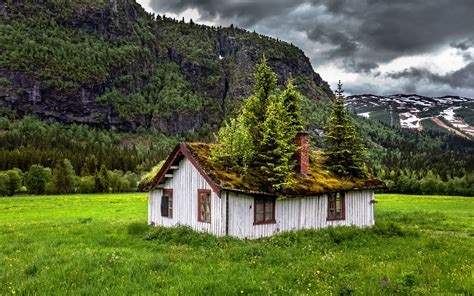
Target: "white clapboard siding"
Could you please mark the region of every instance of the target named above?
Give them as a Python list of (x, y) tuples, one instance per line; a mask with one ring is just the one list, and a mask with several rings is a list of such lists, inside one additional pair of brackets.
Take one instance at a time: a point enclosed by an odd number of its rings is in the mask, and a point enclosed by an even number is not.
[(327, 195), (311, 197), (280, 199), (276, 201), (275, 218), (276, 224), (268, 224), (254, 225), (253, 198), (242, 194), (233, 193), (229, 193), (229, 235), (241, 238), (256, 238), (270, 236), (278, 232), (301, 229), (320, 228), (331, 226), (345, 225), (349, 226), (352, 225), (360, 227), (369, 226), (374, 224), (373, 205), (371, 201), (373, 198), (373, 191), (354, 191), (345, 193), (345, 212), (346, 216), (345, 220), (333, 221), (327, 221)]
[(168, 226), (187, 225), (197, 231), (205, 231), (220, 236), (225, 235), (225, 222), (223, 216), (225, 219), (225, 203), (222, 203), (221, 198), (211, 191), (211, 223), (198, 222), (198, 189), (212, 189), (206, 181), (188, 159), (185, 158), (180, 161), (178, 169), (174, 170), (172, 178), (167, 178), (163, 187), (165, 189), (173, 189), (173, 218), (161, 217), (160, 207), (161, 201), (162, 189), (157, 189), (149, 193), (149, 202), (148, 223), (160, 226)]

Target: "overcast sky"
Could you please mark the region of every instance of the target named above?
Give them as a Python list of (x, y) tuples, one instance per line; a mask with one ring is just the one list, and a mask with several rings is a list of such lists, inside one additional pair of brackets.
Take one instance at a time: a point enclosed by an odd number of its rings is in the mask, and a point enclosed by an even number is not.
[(184, 17), (188, 22), (191, 17), (194, 22), (226, 26), (233, 24), (243, 28), (291, 42), (301, 48), (311, 60), (314, 69), (334, 88), (339, 78), (343, 83), (347, 94), (372, 93), (382, 95), (401, 93), (414, 93), (437, 96), (448, 95), (460, 95), (474, 98), (474, 0), (291, 0), (142, 0), (138, 0), (146, 10), (180, 19)]

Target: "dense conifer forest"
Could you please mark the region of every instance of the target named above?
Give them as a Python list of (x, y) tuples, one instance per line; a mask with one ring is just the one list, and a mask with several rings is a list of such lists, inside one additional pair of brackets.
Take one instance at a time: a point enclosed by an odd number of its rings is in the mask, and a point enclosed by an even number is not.
[[(71, 163), (75, 176), (95, 176), (102, 166), (123, 176), (128, 172), (136, 175), (136, 180), (166, 157), (178, 141), (215, 141), (214, 133), (190, 133), (177, 137), (165, 136), (151, 130), (144, 130), (138, 133), (124, 133), (110, 130), (93, 128), (82, 125), (65, 125), (57, 123), (47, 123), (34, 116), (19, 117), (13, 113), (4, 111), (0, 119), (0, 170), (5, 171), (17, 168), (25, 186), (27, 173), (34, 164), (50, 169), (51, 175), (57, 163), (66, 159)], [(474, 195), (474, 146), (472, 141), (449, 133), (432, 131), (420, 132), (386, 126), (382, 123), (353, 115), (352, 119), (369, 152), (366, 159), (369, 171), (386, 182), (390, 191), (406, 193)], [(331, 104), (326, 102), (312, 103), (303, 98), (303, 114), (308, 123), (307, 128), (312, 134), (313, 144), (317, 149), (326, 147), (319, 134), (330, 112)], [(81, 192), (98, 191), (93, 184), (83, 191), (78, 184), (74, 189)], [(0, 173), (0, 189), (7, 178), (5, 173)], [(28, 190), (18, 185), (15, 192)], [(8, 194), (4, 189), (0, 194)], [(96, 179), (89, 178), (90, 183)]]

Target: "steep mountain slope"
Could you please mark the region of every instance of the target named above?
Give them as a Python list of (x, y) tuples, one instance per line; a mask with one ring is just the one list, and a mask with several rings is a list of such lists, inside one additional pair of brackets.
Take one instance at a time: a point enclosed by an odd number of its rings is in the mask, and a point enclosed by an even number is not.
[(81, 123), (95, 126), (112, 127), (125, 131), (134, 130), (140, 127), (153, 128), (166, 134), (178, 134), (217, 127), (253, 89), (250, 74), (264, 52), (282, 84), (291, 74), (302, 93), (310, 100), (326, 99), (332, 96), (330, 88), (313, 69), (308, 59), (301, 50), (292, 45), (237, 28), (217, 28), (182, 22), (149, 14), (133, 0), (101, 0), (59, 1), (8, 0), (0, 2), (0, 105), (16, 110), (19, 114), (35, 113), (44, 118), (66, 123)]
[(435, 129), (449, 131), (468, 138), (474, 138), (474, 99), (456, 96), (428, 97), (412, 94), (407, 95), (403, 94), (399, 94), (387, 96), (378, 96), (369, 94), (351, 96), (347, 98), (347, 106), (361, 116), (381, 121), (391, 126), (398, 126), (405, 128), (421, 130), (426, 129)]

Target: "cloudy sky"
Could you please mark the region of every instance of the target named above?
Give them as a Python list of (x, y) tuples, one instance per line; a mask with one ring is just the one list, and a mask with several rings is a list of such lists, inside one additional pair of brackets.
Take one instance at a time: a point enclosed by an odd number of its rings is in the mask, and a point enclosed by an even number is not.
[(399, 93), (417, 93), (423, 95), (443, 96), (448, 94), (474, 97), (474, 0), (292, 0), (138, 0), (147, 11), (182, 19), (183, 16), (188, 22), (191, 17), (194, 22), (227, 26), (231, 24), (290, 42), (300, 47), (310, 59), (315, 70), (334, 88), (339, 78), (343, 83), (347, 94), (373, 93), (383, 95)]

